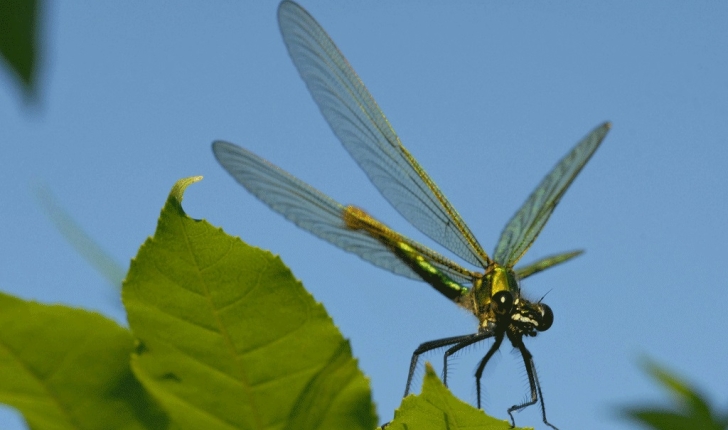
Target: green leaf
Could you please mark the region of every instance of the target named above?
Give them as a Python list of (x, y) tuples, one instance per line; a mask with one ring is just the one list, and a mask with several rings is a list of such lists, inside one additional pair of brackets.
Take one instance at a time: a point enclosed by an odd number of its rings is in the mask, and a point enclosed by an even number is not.
[(38, 17), (38, 5), (36, 0), (0, 0), (0, 53), (10, 67), (20, 79), (27, 95), (32, 95), (34, 89), (36, 57), (36, 21)]
[(133, 339), (128, 331), (98, 314), (57, 305), (52, 306), (29, 302), (0, 293), (0, 398), (0, 402), (13, 406), (21, 412), (31, 429), (128, 429), (165, 428), (166, 419), (156, 408), (133, 375), (129, 365), (129, 356), (133, 349)]
[(421, 395), (411, 395), (405, 398), (400, 407), (395, 413), (393, 421), (386, 426), (386, 430), (453, 430), (462, 429), (503, 430), (512, 429), (508, 421), (496, 419), (487, 415), (481, 410), (477, 409), (455, 397), (444, 385), (437, 376), (431, 365), (427, 363), (425, 376)]
[(656, 381), (660, 383), (673, 398), (673, 404), (672, 409), (662, 407), (646, 406), (631, 408), (625, 408), (621, 411), (625, 417), (655, 429), (675, 430), (686, 429), (728, 429), (728, 416), (722, 416), (712, 408), (705, 398), (686, 382), (680, 379), (650, 360), (645, 360), (643, 367)]
[(357, 368), (346, 341), (337, 330), (321, 304), (317, 303), (276, 256), (248, 245), (203, 221), (187, 217), (180, 204), (185, 187), (201, 178), (190, 178), (175, 185), (161, 214), (155, 235), (146, 241), (133, 261), (122, 291), (130, 325), (140, 344), (131, 362), (135, 373), (145, 386), (163, 405), (177, 426), (192, 429), (373, 429), (376, 423), (368, 382)]

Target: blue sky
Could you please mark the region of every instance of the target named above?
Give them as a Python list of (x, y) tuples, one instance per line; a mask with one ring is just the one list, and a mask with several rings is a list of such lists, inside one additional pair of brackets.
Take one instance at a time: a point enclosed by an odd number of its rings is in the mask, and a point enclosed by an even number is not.
[[(605, 119), (613, 122), (613, 130), (565, 196), (523, 263), (564, 250), (587, 249), (581, 258), (528, 279), (522, 289), (534, 299), (544, 295), (555, 314), (554, 327), (527, 343), (538, 367), (550, 421), (562, 428), (633, 428), (614, 417), (618, 405), (665, 400), (636, 364), (646, 354), (688, 378), (720, 405), (728, 405), (728, 379), (725, 302), (728, 298), (728, 149), (728, 53), (727, 2), (471, 2), (441, 4), (311, 1), (302, 3), (327, 30), (377, 100), (405, 144), (443, 190), (488, 251), (492, 251), (501, 229), (549, 169), (585, 134)], [(153, 233), (160, 210), (173, 183), (182, 176), (205, 175), (205, 179), (187, 190), (184, 206), (190, 216), (205, 219), (244, 240), (278, 254), (333, 316), (371, 379), (381, 421), (389, 420), (401, 397), (411, 352), (423, 341), (476, 331), (477, 322), (426, 285), (384, 272), (305, 233), (272, 212), (235, 183), (214, 160), (209, 144), (219, 138), (248, 148), (342, 202), (360, 205), (393, 227), (440, 250), (389, 207), (331, 133), (286, 54), (275, 20), (277, 2), (239, 2), (163, 4), (140, 2), (57, 2), (46, 6), (40, 106), (27, 110), (7, 71), (0, 72), (1, 171), (0, 288), (19, 297), (95, 309), (123, 322), (125, 317), (107, 283), (57, 232), (34, 196), (34, 187), (47, 184), (65, 209), (121, 264), (126, 266), (146, 237)], [(486, 411), (504, 419), (506, 408), (525, 397), (528, 383), (518, 357), (504, 348), (486, 375)], [(487, 348), (486, 344), (465, 350), (452, 364), (451, 387), (460, 398), (475, 403), (474, 367)], [(537, 407), (517, 415), (517, 425), (542, 427)], [(13, 413), (0, 409), (2, 428), (25, 428)], [(436, 352), (426, 357), (439, 365), (442, 356)]]

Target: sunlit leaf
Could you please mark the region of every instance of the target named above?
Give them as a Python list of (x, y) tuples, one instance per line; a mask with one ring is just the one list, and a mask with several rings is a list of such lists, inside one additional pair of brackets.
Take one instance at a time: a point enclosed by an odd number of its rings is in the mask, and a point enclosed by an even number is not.
[(444, 386), (428, 362), (421, 395), (410, 395), (404, 399), (393, 420), (386, 428), (386, 430), (455, 430), (459, 429), (480, 430), (503, 430), (512, 429), (508, 421), (496, 419), (487, 415), (481, 410), (477, 409), (458, 399)]
[(166, 419), (151, 402), (129, 367), (129, 358), (133, 348), (133, 339), (128, 331), (99, 314), (58, 305), (45, 305), (34, 302), (29, 302), (0, 293), (0, 402), (13, 406), (21, 412), (30, 428), (35, 430), (52, 429), (139, 429), (166, 428)]
[(368, 382), (357, 368), (346, 341), (337, 330), (322, 306), (314, 300), (276, 256), (248, 245), (203, 221), (189, 218), (182, 209), (181, 200), (185, 187), (200, 178), (191, 178), (176, 185), (162, 211), (155, 234), (145, 242), (134, 259), (122, 293), (131, 328), (140, 343), (132, 361), (134, 371), (145, 386), (163, 405), (177, 426), (192, 429), (373, 429), (376, 422)]

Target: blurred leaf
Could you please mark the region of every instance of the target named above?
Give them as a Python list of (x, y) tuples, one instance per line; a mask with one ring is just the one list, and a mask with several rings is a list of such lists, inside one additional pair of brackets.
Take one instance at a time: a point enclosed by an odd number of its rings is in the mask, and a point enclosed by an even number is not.
[(455, 397), (440, 381), (431, 365), (427, 363), (425, 376), (421, 395), (409, 395), (403, 401), (392, 422), (387, 425), (386, 430), (453, 430), (462, 429), (503, 430), (512, 429), (508, 421), (496, 419), (487, 415), (481, 410), (477, 409)]
[(31, 429), (128, 429), (165, 428), (166, 418), (158, 411), (133, 375), (129, 365), (129, 357), (133, 347), (133, 339), (128, 331), (98, 314), (57, 305), (52, 306), (29, 302), (0, 293), (0, 402), (13, 406), (20, 411)]
[(624, 416), (651, 428), (658, 429), (692, 430), (697, 429), (713, 429), (718, 430), (728, 428), (728, 416), (722, 416), (711, 408), (707, 400), (685, 381), (679, 379), (652, 361), (646, 361), (643, 365), (646, 372), (662, 385), (672, 397), (674, 402), (672, 409), (664, 407), (646, 406), (622, 409)]
[(118, 291), (121, 287), (126, 271), (87, 234), (83, 229), (58, 203), (50, 190), (47, 186), (38, 186), (36, 190), (36, 195), (50, 219), (73, 248), (117, 290), (114, 297), (118, 297)]
[(38, 4), (36, 0), (0, 0), (0, 53), (9, 67), (20, 79), (27, 95), (32, 95), (34, 91), (36, 59), (36, 24), (38, 17)]
[(357, 368), (346, 340), (342, 337), (321, 305), (315, 301), (277, 257), (248, 245), (203, 221), (188, 218), (180, 205), (184, 189), (200, 177), (177, 182), (161, 214), (154, 237), (147, 239), (134, 260), (122, 291), (130, 326), (140, 343), (131, 363), (135, 373), (145, 386), (163, 404), (176, 426), (192, 429), (373, 429), (376, 423), (368, 382)]

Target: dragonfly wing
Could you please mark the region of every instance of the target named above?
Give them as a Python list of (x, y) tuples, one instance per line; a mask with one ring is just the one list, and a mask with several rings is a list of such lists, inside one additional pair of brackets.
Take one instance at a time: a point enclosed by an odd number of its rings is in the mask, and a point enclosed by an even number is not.
[[(349, 229), (343, 218), (345, 207), (314, 188), (247, 150), (227, 142), (217, 141), (213, 143), (213, 151), (218, 161), (241, 185), (271, 208), (302, 228), (346, 251), (356, 254), (375, 265), (397, 274), (417, 280), (423, 280), (408, 265), (394, 255), (391, 249), (362, 230)], [(464, 283), (473, 280), (461, 271), (456, 270), (457, 266), (433, 251), (413, 241), (405, 240), (407, 244), (456, 282)]]
[(603, 140), (610, 128), (610, 123), (605, 123), (595, 129), (574, 147), (553, 169), (542, 181), (519, 210), (509, 222), (501, 235), (494, 254), (494, 260), (500, 264), (511, 267), (522, 257), (539, 234), (564, 193)]
[(523, 279), (534, 274), (554, 266), (565, 262), (582, 254), (584, 250), (575, 250), (577, 251), (572, 251), (555, 255), (548, 256), (534, 262), (526, 266), (515, 268), (515, 273), (519, 279)]
[(323, 115), (338, 138), (390, 204), (414, 226), (434, 240), (472, 264), (486, 268), (489, 258), (459, 215), (434, 183), (402, 144), (385, 116), (350, 65), (327, 34), (305, 10), (293, 2), (284, 1), (279, 5), (278, 18), (283, 38), (292, 59)]

